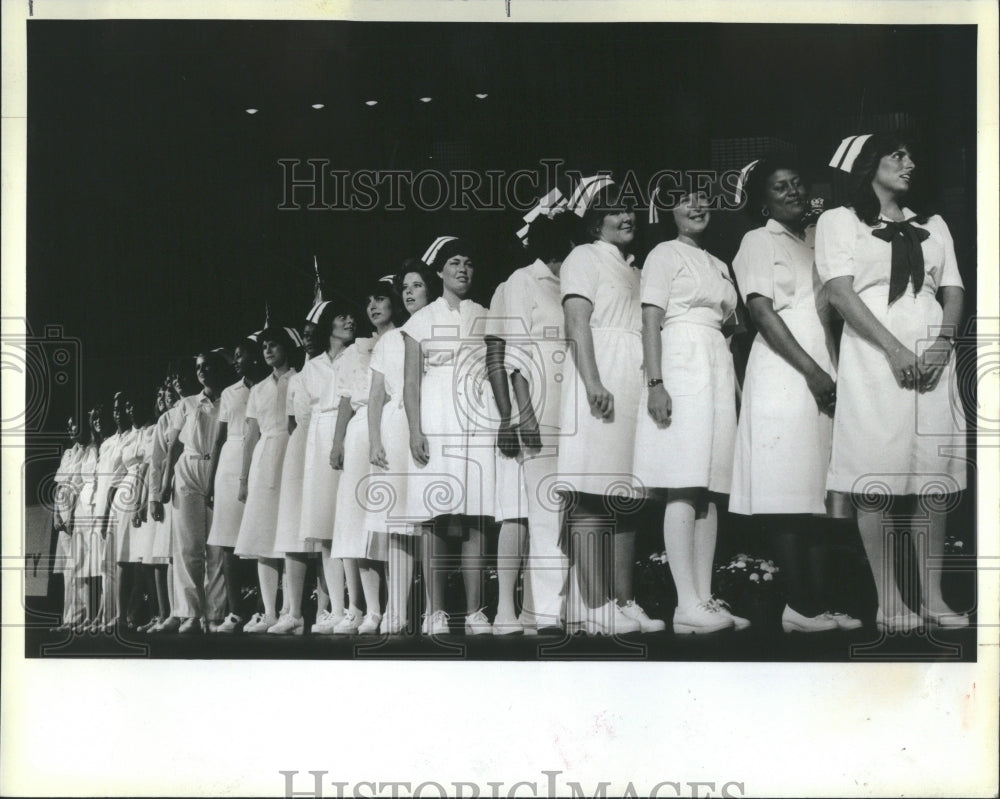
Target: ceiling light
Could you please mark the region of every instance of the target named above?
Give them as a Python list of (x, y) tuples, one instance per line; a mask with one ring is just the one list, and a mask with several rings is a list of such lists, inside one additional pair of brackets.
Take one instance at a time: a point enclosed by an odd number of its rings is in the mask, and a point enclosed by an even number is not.
[(324, 108), (324, 104), (320, 103), (316, 103), (311, 106), (314, 110), (320, 110)]
[(425, 103), (430, 103), (432, 100), (432, 98), (428, 96), (429, 97), (422, 97), (420, 98), (420, 102)]
[(258, 109), (254, 108), (248, 108), (246, 109), (245, 109), (247, 114), (252, 115), (258, 113)]
[(478, 99), (483, 100), (481, 99), (485, 99), (489, 96), (488, 95), (487, 93), (476, 93), (475, 96)]
[(378, 100), (371, 99), (365, 101), (365, 105), (371, 107), (372, 107), (378, 104)]

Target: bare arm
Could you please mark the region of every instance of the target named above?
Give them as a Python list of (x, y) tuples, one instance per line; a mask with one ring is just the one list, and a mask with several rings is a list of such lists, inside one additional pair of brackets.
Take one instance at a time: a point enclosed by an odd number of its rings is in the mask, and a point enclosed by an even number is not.
[(915, 354), (901, 343), (874, 315), (860, 299), (853, 288), (853, 276), (843, 276), (831, 279), (827, 284), (831, 304), (841, 315), (847, 324), (867, 341), (882, 351), (897, 382), (901, 387), (911, 389), (915, 387)]
[(523, 446), (528, 450), (536, 451), (541, 449), (541, 442), (537, 417), (530, 398), (530, 387), (527, 380), (518, 370), (511, 374), (510, 379), (519, 411), (518, 429)]
[(613, 415), (614, 405), (613, 395), (602, 384), (597, 366), (590, 320), (593, 312), (593, 306), (589, 299), (576, 295), (571, 295), (564, 298), (563, 305), (566, 333), (573, 352), (574, 361), (585, 387), (592, 414), (604, 418), (609, 418)]
[(642, 304), (642, 342), (645, 373), (648, 381), (660, 380), (659, 384), (648, 389), (647, 412), (657, 425), (666, 426), (670, 424), (672, 415), (672, 400), (663, 383), (661, 328), (665, 312), (663, 308), (652, 304)]
[(239, 485), (238, 500), (245, 503), (248, 495), (248, 479), (254, 450), (261, 437), (261, 433), (257, 419), (249, 417), (245, 418), (245, 428), (243, 448), (243, 460)]
[(422, 432), (420, 418), (420, 383), (422, 378), (420, 344), (404, 333), (405, 356), (404, 365), (404, 408), (409, 425), (411, 454), (416, 462), (421, 465), (428, 463), (430, 454), (428, 442)]
[(774, 311), (772, 299), (755, 294), (749, 297), (747, 306), (760, 334), (772, 349), (785, 360), (803, 376), (820, 409), (826, 412), (832, 412), (835, 404), (835, 384), (833, 380), (802, 347), (788, 328), (784, 320)]
[(329, 460), (332, 468), (336, 470), (343, 470), (344, 456), (344, 442), (348, 423), (356, 413), (351, 405), (351, 397), (341, 397), (339, 406), (336, 426)]
[(511, 421), (512, 406), (509, 385), (505, 365), (506, 344), (504, 340), (493, 336), (486, 336), (486, 364), (487, 374), (500, 416), (497, 440), (497, 446), (504, 455), (512, 458), (519, 450), (516, 432)]
[(385, 389), (384, 375), (380, 372), (373, 370), (368, 406), (369, 442), (370, 451), (368, 456), (371, 464), (384, 468), (389, 468), (382, 440), (381, 429), (381, 423), (384, 406), (387, 400)]

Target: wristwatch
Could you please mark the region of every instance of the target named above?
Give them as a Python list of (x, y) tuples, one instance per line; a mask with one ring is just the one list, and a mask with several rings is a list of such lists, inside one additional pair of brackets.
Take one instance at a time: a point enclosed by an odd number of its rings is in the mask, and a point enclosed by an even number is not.
[(663, 378), (651, 378), (647, 383), (647, 388), (651, 389), (652, 388), (658, 385), (663, 385)]

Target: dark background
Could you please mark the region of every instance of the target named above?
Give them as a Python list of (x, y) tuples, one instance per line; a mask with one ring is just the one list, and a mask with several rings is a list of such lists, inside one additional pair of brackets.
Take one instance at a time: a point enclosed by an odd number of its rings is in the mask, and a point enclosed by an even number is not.
[[(150, 396), (172, 359), (233, 342), (262, 325), (266, 300), (274, 318), (298, 324), (311, 304), (313, 255), (317, 256), (327, 289), (350, 297), (366, 276), (394, 271), (405, 256), (419, 256), (436, 235), (468, 235), (481, 243), (476, 298), (485, 302), (502, 276), (523, 263), (512, 234), (521, 224), (518, 211), (469, 212), (277, 210), (282, 198), (281, 158), (324, 158), (340, 169), (539, 169), (539, 158), (562, 158), (571, 170), (634, 170), (641, 178), (663, 168), (711, 168), (713, 140), (771, 136), (793, 145), (817, 191), (837, 205), (843, 182), (826, 165), (841, 137), (870, 130), (890, 115), (901, 115), (924, 143), (917, 157), (923, 202), (944, 216), (954, 235), (971, 315), (975, 307), (976, 44), (975, 27), (634, 24), (402, 24), (290, 22), (28, 21), (27, 305), (30, 330), (38, 337), (51, 324), (80, 343), (68, 381), (57, 385), (43, 369), (44, 401), (30, 426), (29, 446), (52, 440), (69, 414), (123, 386)], [(730, 261), (748, 223), (739, 213), (717, 214), (717, 254)]]

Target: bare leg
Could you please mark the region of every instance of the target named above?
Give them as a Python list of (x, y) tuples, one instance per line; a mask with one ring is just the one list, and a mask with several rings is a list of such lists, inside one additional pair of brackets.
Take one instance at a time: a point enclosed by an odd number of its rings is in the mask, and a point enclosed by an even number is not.
[(360, 579), (365, 602), (366, 614), (377, 614), (381, 616), (380, 588), (381, 580), (377, 561), (367, 559), (360, 559), (356, 562), (360, 571)]
[(280, 569), (282, 561), (274, 558), (258, 558), (258, 576), (261, 592), (261, 598), (264, 605), (264, 616), (277, 618), (277, 594), (280, 577)]
[(330, 557), (331, 550), (329, 542), (323, 542), (322, 547), (322, 565), (330, 601), (330, 610), (331, 614), (338, 617), (343, 616), (345, 609), (344, 601), (345, 597), (345, 571), (342, 559)]
[(693, 559), (695, 587), (702, 602), (708, 602), (712, 597), (711, 585), (718, 530), (718, 516), (716, 503), (708, 500), (706, 494), (704, 502), (698, 510), (694, 525)]
[(635, 554), (635, 542), (636, 534), (634, 530), (616, 531), (613, 535), (614, 561), (613, 565), (614, 575), (613, 595), (619, 605), (624, 607), (626, 603), (634, 599), (634, 590), (633, 581)]
[(439, 554), (446, 551), (446, 542), (442, 533), (438, 529), (438, 524), (424, 525), (423, 556), (422, 561), (425, 585), (427, 583), (427, 613), (428, 617), (439, 611), (445, 611), (445, 592), (447, 577), (446, 569), (437, 567), (435, 562)]
[(301, 554), (286, 554), (284, 559), (285, 571), (285, 586), (286, 594), (283, 604), (285, 612), (289, 614), (296, 619), (302, 618), (302, 602), (307, 568), (308, 564), (305, 556)]
[[(482, 518), (472, 519), (462, 516), (461, 523), (466, 525), (467, 535), (461, 546), (461, 569), (466, 597), (466, 607), (467, 613), (472, 614), (482, 609), (482, 586), (484, 571), (486, 564), (483, 549)], [(513, 614), (513, 584), (510, 591), (511, 611)]]
[(900, 593), (895, 574), (893, 550), (897, 534), (888, 527), (887, 511), (864, 511), (859, 509), (857, 513), (859, 531), (875, 582), (879, 607), (885, 617), (889, 617), (907, 613), (908, 609)]

